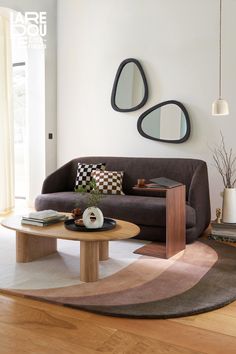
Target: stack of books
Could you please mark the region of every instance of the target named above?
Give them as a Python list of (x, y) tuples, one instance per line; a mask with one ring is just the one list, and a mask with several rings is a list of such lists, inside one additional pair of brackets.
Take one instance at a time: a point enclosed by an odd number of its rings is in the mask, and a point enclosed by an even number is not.
[(229, 242), (236, 242), (236, 223), (218, 223), (214, 221), (212, 221), (211, 224), (211, 233), (209, 236), (209, 238), (216, 240), (224, 241)]
[(53, 210), (45, 210), (41, 211), (28, 213), (30, 214), (26, 216), (22, 216), (22, 218), (21, 223), (35, 226), (39, 226), (43, 227), (46, 226), (62, 221), (66, 220), (68, 218), (66, 215)]
[(173, 188), (182, 185), (182, 183), (176, 181), (165, 177), (158, 177), (160, 178), (155, 178), (150, 180), (151, 183), (147, 184), (146, 187), (151, 188), (155, 188), (159, 187), (166, 188)]

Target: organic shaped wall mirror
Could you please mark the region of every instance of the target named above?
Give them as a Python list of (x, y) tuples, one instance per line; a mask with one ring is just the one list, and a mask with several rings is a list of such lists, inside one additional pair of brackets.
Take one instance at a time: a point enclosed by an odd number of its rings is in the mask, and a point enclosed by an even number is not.
[(130, 58), (123, 61), (120, 65), (117, 72), (113, 86), (111, 98), (111, 104), (114, 110), (121, 112), (127, 112), (134, 111), (142, 107), (146, 103), (148, 96), (148, 90), (147, 81), (142, 67), (138, 60)]
[(137, 125), (138, 130), (141, 135), (146, 138), (158, 141), (173, 143), (181, 143), (185, 141), (189, 138), (190, 132), (190, 122), (188, 113), (185, 107), (179, 101), (169, 100), (171, 101), (166, 101), (152, 107), (146, 111), (139, 117)]

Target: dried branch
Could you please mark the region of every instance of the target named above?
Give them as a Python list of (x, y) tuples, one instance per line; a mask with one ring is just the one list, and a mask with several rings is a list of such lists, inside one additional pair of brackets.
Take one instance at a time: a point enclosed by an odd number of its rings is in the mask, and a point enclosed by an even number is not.
[(221, 136), (221, 141), (220, 146), (218, 146), (213, 149), (211, 149), (213, 155), (213, 159), (215, 163), (215, 166), (220, 174), (222, 178), (225, 188), (234, 188), (234, 186), (236, 182), (236, 156), (233, 155), (233, 151), (231, 147), (229, 151), (227, 151), (227, 150), (222, 132), (220, 132)]

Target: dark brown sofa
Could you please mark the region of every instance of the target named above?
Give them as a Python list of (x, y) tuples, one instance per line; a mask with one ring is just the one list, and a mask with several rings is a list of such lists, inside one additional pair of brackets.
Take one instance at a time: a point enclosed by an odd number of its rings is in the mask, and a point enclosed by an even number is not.
[(141, 232), (137, 238), (154, 241), (165, 241), (165, 199), (153, 191), (144, 195), (138, 191), (132, 189), (138, 178), (142, 178), (149, 179), (157, 177), (166, 177), (180, 182), (186, 185), (186, 238), (187, 244), (197, 239), (209, 224), (210, 220), (210, 205), (207, 166), (204, 161), (195, 159), (169, 158), (140, 158), (118, 157), (83, 157), (72, 160), (47, 177), (43, 183), (42, 194), (37, 197), (35, 203), (36, 210), (52, 209), (56, 210), (69, 212), (76, 206), (86, 208), (86, 197), (80, 193), (74, 192), (75, 181), (78, 162), (91, 163), (95, 163), (106, 162), (106, 170), (124, 171), (123, 188), (125, 195), (109, 195), (103, 198), (99, 205), (105, 216), (114, 218), (121, 219), (135, 223), (140, 226)]

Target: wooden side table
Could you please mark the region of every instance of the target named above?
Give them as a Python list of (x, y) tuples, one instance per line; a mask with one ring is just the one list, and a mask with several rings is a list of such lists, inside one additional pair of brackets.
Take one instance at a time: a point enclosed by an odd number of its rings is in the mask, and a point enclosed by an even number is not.
[(186, 245), (186, 213), (185, 206), (186, 202), (185, 198), (186, 190), (185, 185), (181, 185), (171, 188), (157, 187), (153, 187), (149, 188), (148, 185), (143, 187), (133, 187), (134, 190), (144, 191), (155, 191), (162, 192), (166, 199), (166, 244), (164, 245), (160, 243), (160, 247), (158, 251), (158, 255), (165, 258), (169, 258), (180, 252), (184, 250)]

